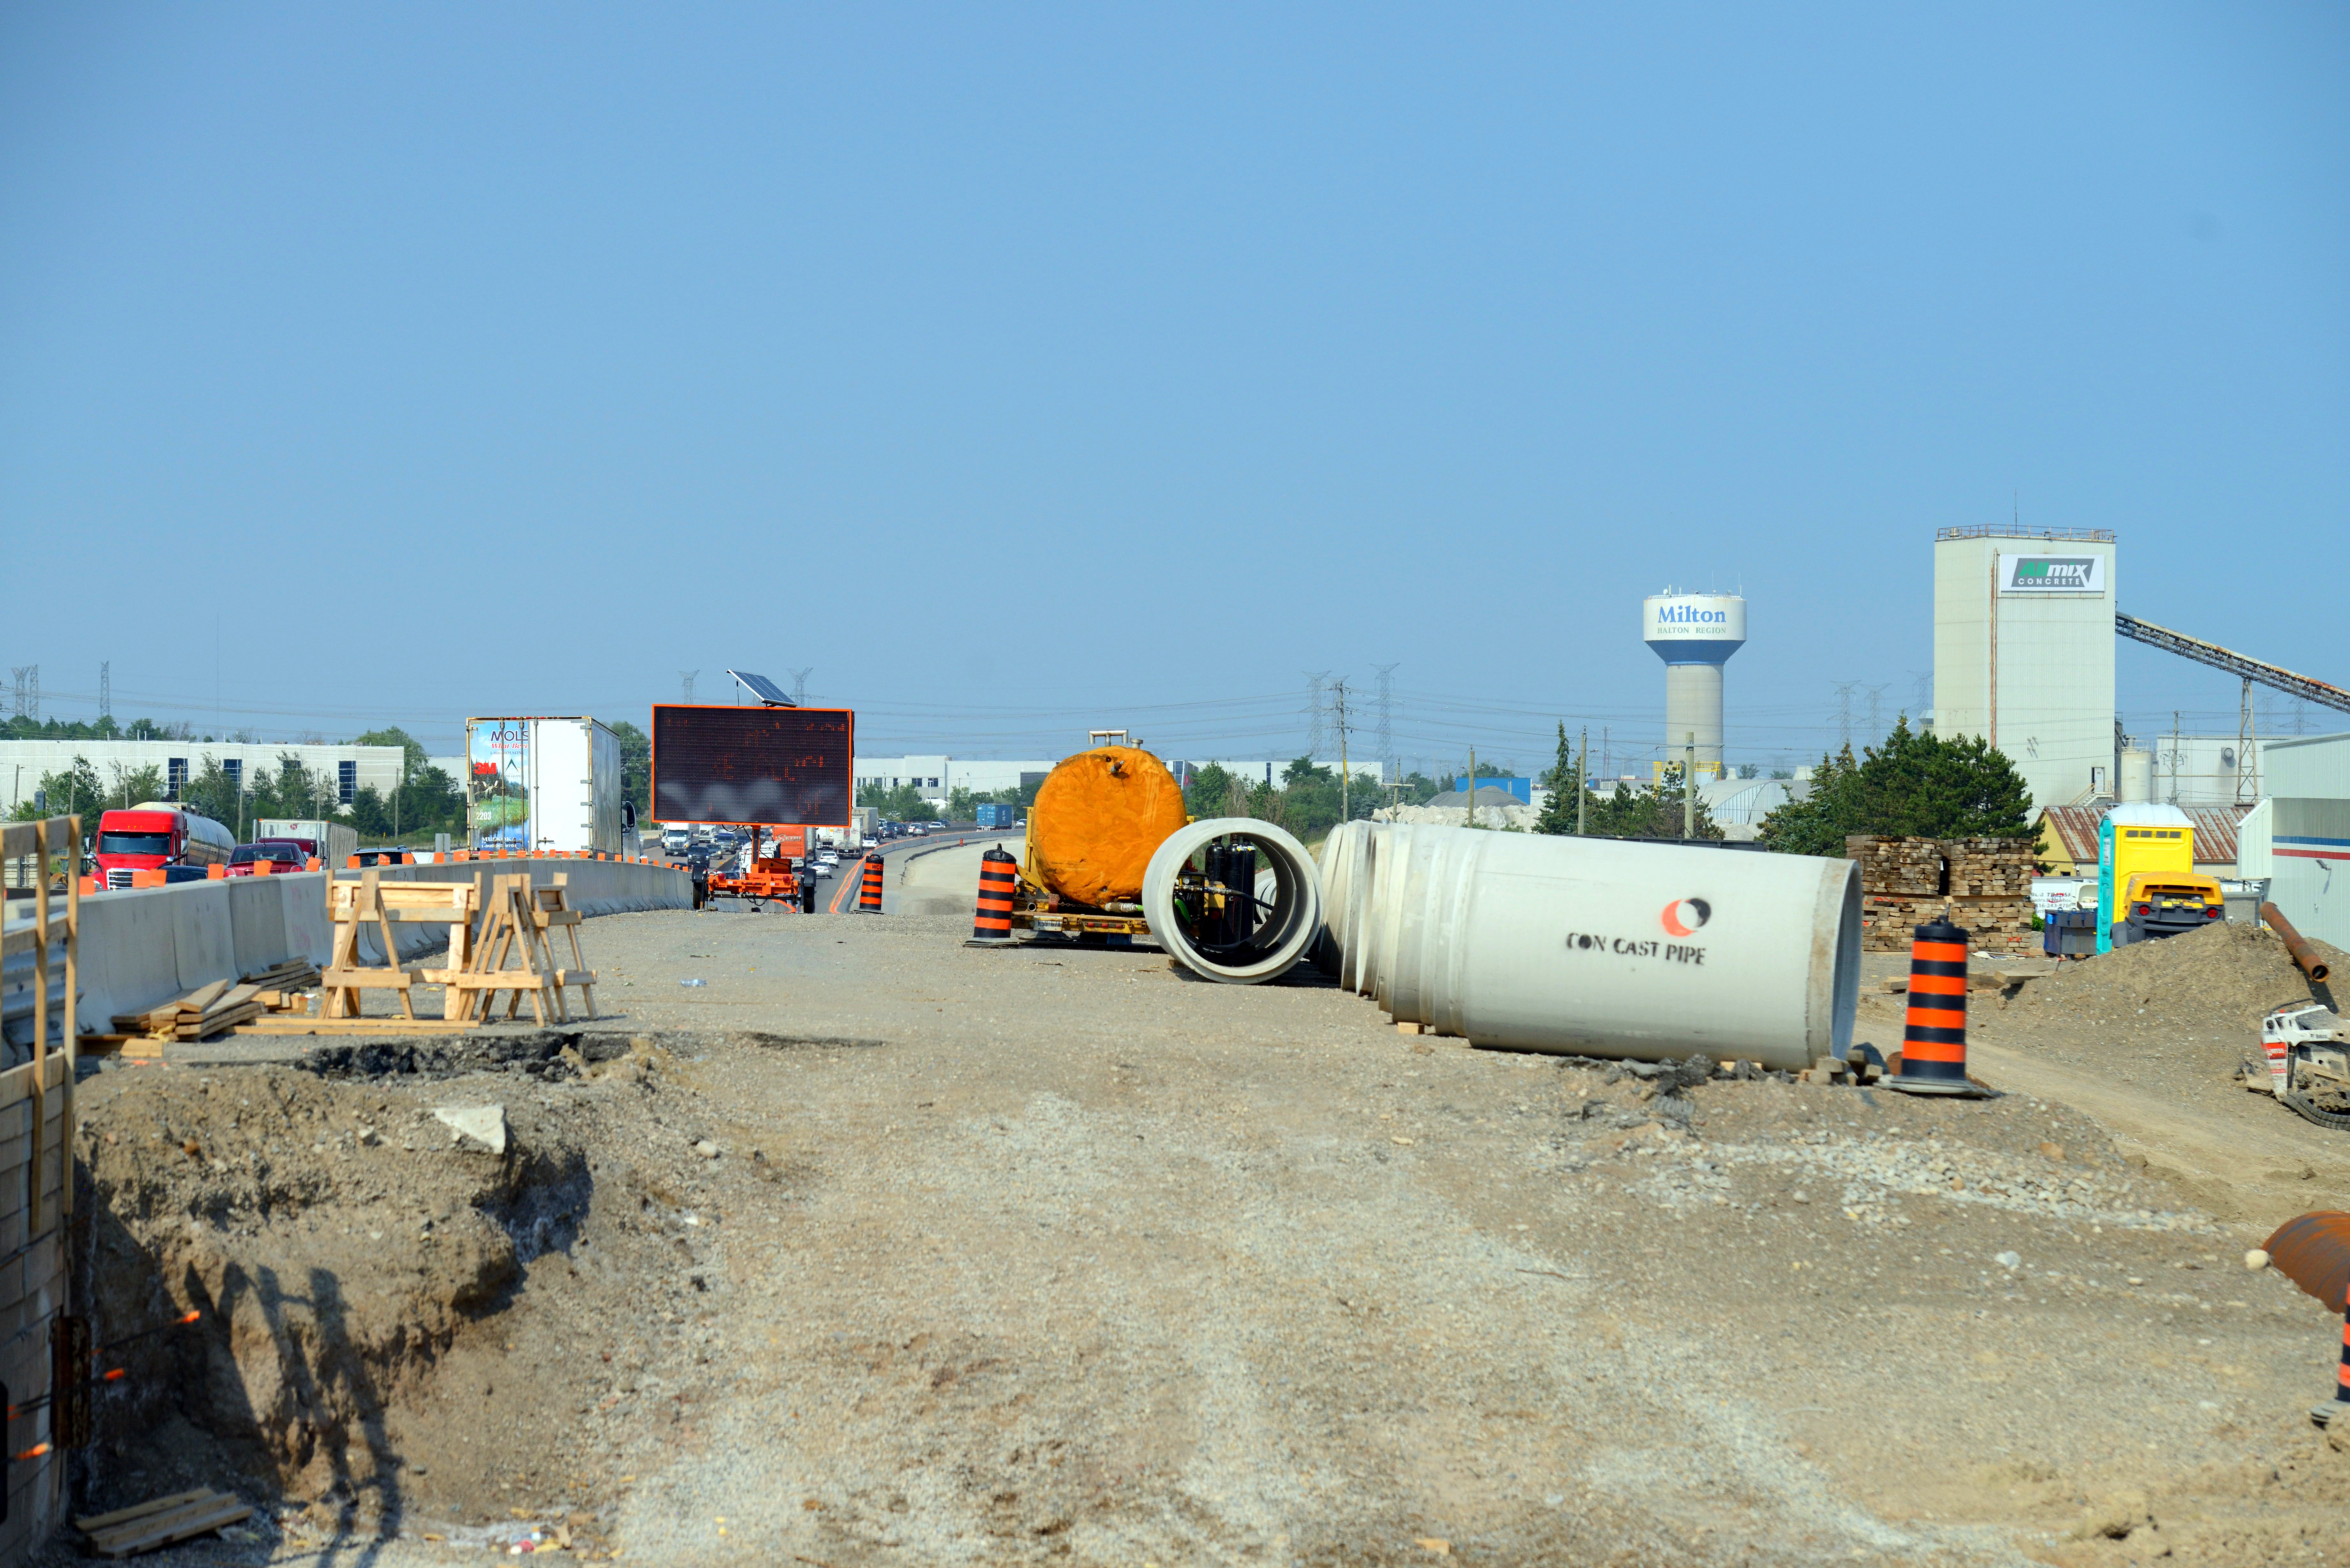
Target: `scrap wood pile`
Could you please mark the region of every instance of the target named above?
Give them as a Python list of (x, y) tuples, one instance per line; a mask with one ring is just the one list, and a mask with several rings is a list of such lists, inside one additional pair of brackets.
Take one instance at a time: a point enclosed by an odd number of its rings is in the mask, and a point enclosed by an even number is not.
[(305, 960), (285, 961), (235, 981), (224, 979), (209, 982), (182, 996), (137, 1013), (114, 1015), (114, 1029), (125, 1035), (163, 1040), (199, 1041), (253, 1022), (267, 1013), (306, 1011), (309, 1003), (307, 991), (319, 983), (319, 971)]
[(1863, 888), (1864, 949), (1881, 951), (1907, 951), (1916, 927), (1947, 916), (1970, 934), (1970, 945), (1981, 951), (2022, 951), (2037, 945), (2030, 892), (2036, 846), (2033, 840), (1978, 837), (1954, 840), (1856, 835), (1846, 837), (1846, 856), (1859, 864)]

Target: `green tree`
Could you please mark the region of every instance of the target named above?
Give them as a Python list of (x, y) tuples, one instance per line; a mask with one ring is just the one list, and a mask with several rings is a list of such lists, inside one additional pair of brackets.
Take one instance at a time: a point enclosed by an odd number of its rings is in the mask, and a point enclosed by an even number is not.
[(1540, 781), (1550, 794), (1535, 823), (1535, 832), (1552, 835), (1573, 835), (1577, 832), (1578, 805), (1584, 805), (1586, 815), (1590, 797), (1562, 721), (1557, 725), (1556, 754), (1552, 767), (1546, 771)]
[(876, 808), (886, 821), (925, 821), (934, 819), (935, 810), (919, 793), (914, 785), (906, 784), (892, 787), (871, 782), (858, 791), (858, 806)]
[(118, 763), (110, 765), (114, 782), (106, 797), (105, 805), (107, 809), (126, 809), (143, 802), (161, 799), (164, 792), (164, 780), (161, 770), (151, 765), (135, 770), (128, 770)]
[(629, 722), (620, 721), (610, 726), (620, 745), (623, 796), (635, 804), (640, 822), (650, 820), (650, 788), (651, 742), (646, 732)]
[(1978, 736), (1945, 739), (1909, 729), (1904, 714), (1881, 746), (1867, 748), (1856, 763), (1848, 747), (1821, 759), (1805, 799), (1790, 802), (1765, 816), (1760, 836), (1766, 846), (1777, 852), (1842, 857), (1846, 836), (1856, 834), (1934, 837), (2029, 837), (2029, 791), (2010, 760)]
[(398, 746), (402, 749), (404, 757), (403, 774), (420, 770), (425, 765), (427, 754), (424, 746), (397, 726), (366, 732), (359, 735), (353, 743), (372, 746)]
[(21, 821), (78, 814), (91, 819), (84, 824), (86, 830), (94, 826), (95, 814), (105, 807), (106, 789), (91, 763), (77, 753), (66, 770), (42, 774), (35, 789), (15, 806), (13, 817)]
[(244, 801), (237, 784), (232, 781), (214, 756), (204, 753), (196, 770), (182, 789), (181, 801), (190, 810), (216, 821), (242, 835)]

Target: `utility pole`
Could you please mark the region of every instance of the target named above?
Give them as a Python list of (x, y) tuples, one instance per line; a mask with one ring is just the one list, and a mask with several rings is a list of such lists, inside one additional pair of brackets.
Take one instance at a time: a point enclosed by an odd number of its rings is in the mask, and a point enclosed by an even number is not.
[(1685, 763), (1682, 782), (1684, 796), (1684, 840), (1694, 840), (1695, 797), (1694, 793), (1694, 732), (1686, 732)]
[(1341, 754), (1341, 768), (1342, 823), (1350, 820), (1348, 752), (1348, 727), (1346, 700), (1347, 695), (1345, 680), (1341, 678), (1335, 683), (1334, 697)]
[(1586, 829), (1588, 737), (1586, 725), (1580, 730), (1581, 739), (1580, 753), (1575, 784), (1577, 794), (1576, 836), (1585, 836)]

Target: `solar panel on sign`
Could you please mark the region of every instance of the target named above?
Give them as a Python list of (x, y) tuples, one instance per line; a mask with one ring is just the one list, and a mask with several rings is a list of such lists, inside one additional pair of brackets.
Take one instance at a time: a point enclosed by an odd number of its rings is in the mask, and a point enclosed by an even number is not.
[(771, 706), (795, 706), (793, 699), (786, 695), (770, 679), (755, 674), (730, 670), (726, 672), (738, 681), (764, 704)]

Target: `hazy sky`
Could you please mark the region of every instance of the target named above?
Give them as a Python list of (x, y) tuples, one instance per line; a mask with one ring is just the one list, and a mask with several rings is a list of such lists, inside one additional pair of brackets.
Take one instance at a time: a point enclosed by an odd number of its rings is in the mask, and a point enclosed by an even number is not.
[[(47, 712), (87, 717), (109, 659), (116, 713), (344, 735), (388, 721), (452, 750), (465, 713), (587, 712), (639, 722), (695, 668), (706, 700), (734, 664), (860, 710), (860, 749), (1055, 756), (1118, 724), (1170, 755), (1289, 754), (1302, 743), (1305, 675), (1394, 670), (1397, 751), (1542, 762), (1553, 714), (1648, 748), (1661, 724), (1662, 669), (1638, 640), (1639, 598), (1669, 583), (1745, 591), (1752, 639), (1728, 672), (1731, 759), (1804, 759), (1834, 738), (1836, 683), (1878, 686), (1887, 722), (1929, 668), (1931, 530), (1995, 521), (2119, 531), (2124, 609), (2327, 679), (2350, 681), (2340, 590), (2350, 483), (2350, 9), (2335, 5), (1415, 7), (172, 6), (74, 3), (0, 7), (0, 536), (6, 544), (5, 665), (39, 664)], [(2232, 681), (2125, 644), (2121, 700), (2140, 724), (2234, 729)]]

